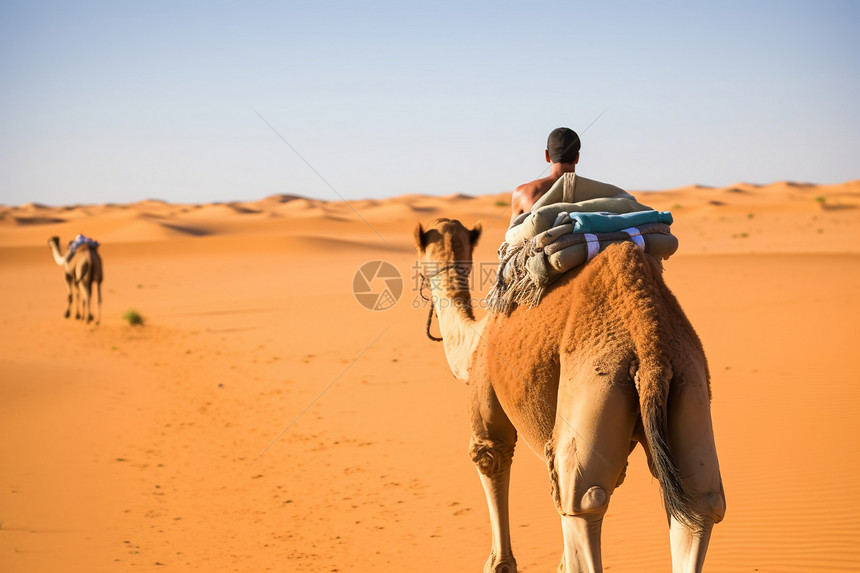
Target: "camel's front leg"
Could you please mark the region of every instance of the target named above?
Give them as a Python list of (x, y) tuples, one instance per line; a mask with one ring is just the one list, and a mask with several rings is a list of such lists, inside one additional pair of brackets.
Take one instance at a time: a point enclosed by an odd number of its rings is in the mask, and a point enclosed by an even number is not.
[(82, 290), (82, 286), (80, 282), (76, 280), (74, 289), (75, 301), (75, 319), (83, 319), (82, 309), (83, 299)]
[(64, 317), (69, 318), (73, 301), (73, 278), (70, 274), (66, 274), (65, 279), (67, 294), (67, 308)]
[(489, 383), (473, 383), (471, 410), (472, 418), (472, 436), (469, 449), (471, 457), (477, 468), (486, 495), (490, 516), (492, 536), (491, 553), (484, 567), (484, 573), (516, 573), (516, 565), (511, 546), (508, 502), (510, 470), (516, 439), (516, 431), (501, 407)]

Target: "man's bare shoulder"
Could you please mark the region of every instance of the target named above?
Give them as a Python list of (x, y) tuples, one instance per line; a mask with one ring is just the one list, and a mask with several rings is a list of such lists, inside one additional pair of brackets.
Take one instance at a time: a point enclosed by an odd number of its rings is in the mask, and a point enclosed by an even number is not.
[(514, 196), (519, 196), (525, 199), (529, 199), (535, 201), (548, 191), (556, 181), (554, 178), (548, 177), (525, 183), (517, 187), (514, 192)]
[(552, 177), (546, 177), (522, 184), (515, 189), (512, 195), (512, 208), (515, 215), (524, 212), (528, 212), (537, 200), (539, 199), (550, 189), (557, 179)]

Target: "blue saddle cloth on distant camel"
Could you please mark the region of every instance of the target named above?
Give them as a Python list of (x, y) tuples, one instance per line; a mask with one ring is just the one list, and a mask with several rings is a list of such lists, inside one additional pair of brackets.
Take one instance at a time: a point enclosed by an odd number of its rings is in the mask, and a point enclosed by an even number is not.
[(70, 242), (69, 247), (68, 257), (70, 258), (80, 246), (84, 245), (88, 245), (91, 249), (97, 249), (99, 245), (99, 242), (91, 238), (86, 237), (82, 234), (78, 234), (74, 240)]

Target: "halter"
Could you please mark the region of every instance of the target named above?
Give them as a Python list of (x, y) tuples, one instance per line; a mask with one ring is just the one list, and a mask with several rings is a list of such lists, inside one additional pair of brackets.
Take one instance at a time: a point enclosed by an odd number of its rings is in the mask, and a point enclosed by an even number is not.
[(458, 279), (462, 283), (464, 278), (457, 266), (463, 263), (452, 263), (443, 267), (434, 273), (426, 276), (422, 273), (418, 273), (422, 280), (419, 290), (419, 293), (423, 300), (430, 302), (430, 306), (426, 326), (426, 333), (429, 339), (436, 342), (441, 342), (443, 338), (433, 336), (430, 332), (434, 308), (434, 303), (432, 298), (428, 298), (424, 293), (425, 284), (431, 279), (448, 270), (454, 269), (457, 273)]

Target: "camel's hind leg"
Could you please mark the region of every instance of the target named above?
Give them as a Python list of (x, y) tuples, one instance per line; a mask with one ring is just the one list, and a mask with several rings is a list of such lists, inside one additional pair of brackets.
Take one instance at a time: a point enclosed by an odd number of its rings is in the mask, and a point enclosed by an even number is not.
[(603, 571), (600, 540), (603, 517), (608, 507), (609, 500), (625, 469), (638, 408), (636, 394), (626, 370), (610, 374), (601, 372), (590, 364), (563, 370), (559, 389), (557, 414), (551, 441), (545, 447), (555, 503), (561, 516), (564, 541), (564, 555), (559, 570), (566, 573)]
[(515, 573), (517, 569), (511, 546), (508, 504), (510, 470), (516, 439), (516, 431), (498, 401), (490, 384), (484, 380), (472, 385), (471, 406), (472, 435), (469, 449), (470, 455), (477, 468), (486, 495), (490, 516), (492, 536), (491, 553), (484, 567), (484, 573)]
[(722, 520), (726, 510), (726, 504), (716, 450), (710, 411), (710, 401), (704, 371), (682, 382), (674, 381), (669, 398), (669, 443), (686, 491), (692, 499), (694, 510), (703, 523), (703, 528), (691, 528), (670, 517), (670, 534), (673, 568), (674, 573), (701, 573), (713, 525)]
[(80, 267), (76, 268), (75, 277), (75, 281), (78, 288), (78, 293), (82, 303), (82, 309), (80, 314), (75, 318), (79, 318), (87, 323), (91, 322), (93, 318), (91, 310), (91, 303), (92, 287), (94, 267), (88, 261), (84, 261)]
[(102, 298), (101, 283), (100, 281), (96, 283), (97, 289), (97, 293), (98, 315), (96, 320), (96, 324), (100, 324), (100, 322), (102, 315)]
[(75, 281), (74, 285), (73, 290), (75, 301), (75, 319), (82, 319), (83, 292), (81, 282)]
[(91, 322), (93, 318), (91, 310), (91, 284), (87, 281), (80, 281), (78, 284), (81, 298), (82, 300), (82, 310), (81, 319), (87, 323)]

